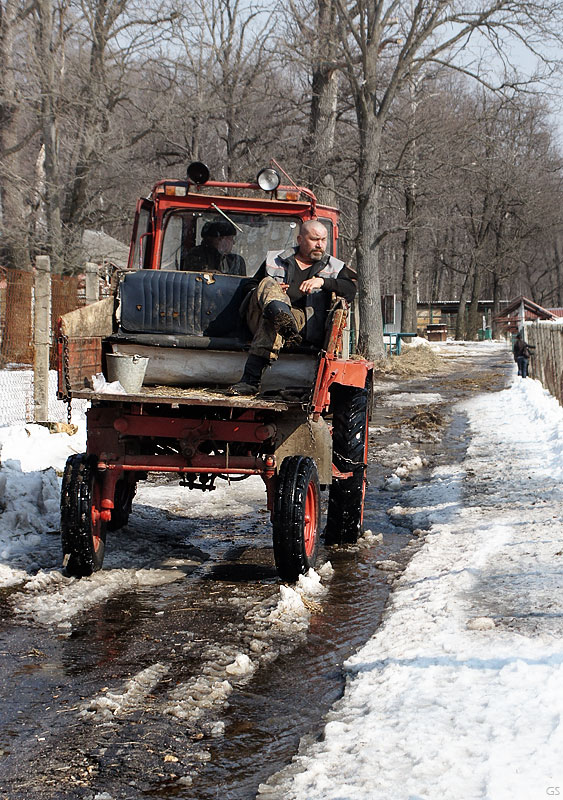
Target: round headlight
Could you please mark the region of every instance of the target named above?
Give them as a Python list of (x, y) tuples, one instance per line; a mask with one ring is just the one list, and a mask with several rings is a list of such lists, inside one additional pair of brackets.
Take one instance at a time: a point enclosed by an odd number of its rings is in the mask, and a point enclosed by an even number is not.
[(265, 191), (274, 191), (280, 185), (280, 176), (273, 168), (264, 168), (259, 172), (256, 180), (261, 189)]
[(190, 182), (199, 185), (204, 184), (209, 180), (210, 174), (208, 167), (203, 162), (192, 162), (187, 169), (187, 177)]

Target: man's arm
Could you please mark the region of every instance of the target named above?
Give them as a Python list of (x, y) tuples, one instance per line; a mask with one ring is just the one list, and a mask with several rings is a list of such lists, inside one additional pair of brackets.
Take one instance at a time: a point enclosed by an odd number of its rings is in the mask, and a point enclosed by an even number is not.
[(338, 296), (343, 298), (350, 303), (354, 300), (357, 288), (357, 274), (345, 265), (340, 271), (336, 278), (323, 278), (323, 290), (333, 292)]

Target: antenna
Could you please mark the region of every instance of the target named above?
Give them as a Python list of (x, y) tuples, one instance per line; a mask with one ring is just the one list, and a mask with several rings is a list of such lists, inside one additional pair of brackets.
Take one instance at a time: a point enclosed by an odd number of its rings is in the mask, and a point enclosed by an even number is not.
[(281, 166), (273, 157), (271, 160), (270, 158), (270, 163), (274, 164), (290, 182), (296, 189), (301, 189), (298, 185)]

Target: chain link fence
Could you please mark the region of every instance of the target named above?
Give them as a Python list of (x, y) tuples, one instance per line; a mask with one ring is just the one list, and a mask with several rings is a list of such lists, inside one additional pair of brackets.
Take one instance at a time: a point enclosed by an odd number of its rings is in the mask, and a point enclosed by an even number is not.
[[(0, 426), (26, 424), (34, 421), (34, 395), (33, 370), (28, 368), (0, 369)], [(56, 371), (49, 371), (48, 400), (48, 419), (53, 422), (67, 422), (67, 405), (62, 401), (57, 399), (57, 375)], [(73, 400), (71, 405), (72, 411), (72, 421), (76, 423), (84, 417), (88, 401), (80, 400)]]

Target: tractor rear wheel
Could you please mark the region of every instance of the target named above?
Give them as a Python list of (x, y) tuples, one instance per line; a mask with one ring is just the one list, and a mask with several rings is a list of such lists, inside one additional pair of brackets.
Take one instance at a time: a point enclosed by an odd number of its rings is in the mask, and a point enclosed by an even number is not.
[(315, 565), (318, 547), (320, 522), (320, 490), (317, 468), (313, 459), (301, 456), (291, 456), (284, 459), (279, 474), (273, 512), (273, 544), (276, 567), (282, 580), (293, 582)]
[(338, 384), (334, 384), (331, 390), (331, 403), (333, 411), (333, 463), (340, 472), (353, 474), (347, 478), (333, 478), (330, 488), (325, 533), (325, 541), (326, 545), (356, 543), (361, 533), (366, 483), (369, 391), (367, 387), (363, 389)]
[(61, 535), (63, 556), (67, 557), (66, 570), (69, 575), (76, 577), (88, 576), (102, 567), (105, 552), (106, 524), (100, 516), (101, 481), (96, 470), (96, 457), (85, 454), (77, 454), (69, 457), (66, 463), (62, 482), (61, 503)]
[(114, 505), (111, 514), (111, 519), (107, 524), (107, 531), (115, 531), (127, 525), (131, 511), (133, 501), (136, 491), (136, 481), (127, 478), (132, 474), (128, 472), (128, 476), (117, 481), (115, 490)]

